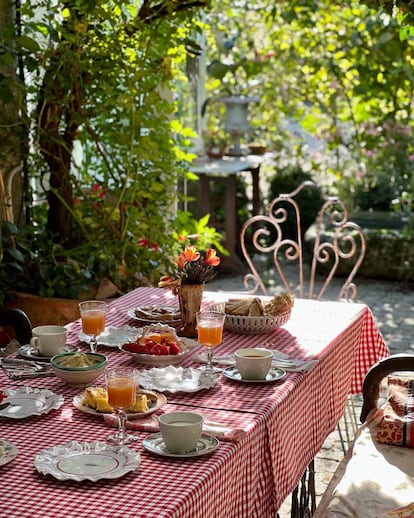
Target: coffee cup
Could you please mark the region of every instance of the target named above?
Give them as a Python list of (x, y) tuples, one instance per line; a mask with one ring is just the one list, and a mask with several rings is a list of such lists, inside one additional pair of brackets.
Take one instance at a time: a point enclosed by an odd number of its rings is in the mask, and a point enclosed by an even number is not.
[(164, 414), (158, 417), (161, 436), (168, 451), (172, 453), (177, 453), (181, 454), (193, 451), (196, 447), (202, 432), (203, 417), (199, 414), (192, 412), (177, 411)]
[(258, 380), (265, 379), (270, 369), (272, 363), (273, 355), (272, 351), (258, 348), (247, 348), (243, 349), (240, 349), (235, 352), (235, 359), (237, 368), (242, 378), (246, 380)]
[(64, 326), (50, 325), (41, 325), (43, 326), (38, 326), (32, 329), (32, 333), (33, 337), (31, 338), (30, 345), (37, 350), (40, 355), (47, 357), (51, 357), (57, 354), (64, 352), (66, 344), (67, 330)]

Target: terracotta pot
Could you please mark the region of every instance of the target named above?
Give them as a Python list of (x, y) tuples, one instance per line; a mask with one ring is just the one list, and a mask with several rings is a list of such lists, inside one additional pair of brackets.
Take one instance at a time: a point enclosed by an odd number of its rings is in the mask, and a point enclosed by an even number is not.
[(178, 295), (182, 321), (184, 325), (177, 331), (177, 335), (192, 338), (197, 338), (196, 319), (196, 313), (200, 310), (203, 294), (204, 284), (184, 284), (178, 287)]

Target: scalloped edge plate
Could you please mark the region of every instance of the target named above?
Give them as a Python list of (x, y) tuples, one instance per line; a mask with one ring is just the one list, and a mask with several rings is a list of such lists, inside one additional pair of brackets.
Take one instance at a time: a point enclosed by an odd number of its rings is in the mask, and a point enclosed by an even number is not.
[(131, 471), (137, 470), (140, 465), (140, 456), (138, 452), (124, 446), (112, 446), (102, 442), (96, 441), (90, 443), (86, 442), (80, 443), (76, 441), (72, 441), (65, 444), (54, 446), (43, 450), (34, 457), (34, 465), (38, 472), (44, 475), (51, 475), (59, 480), (71, 480), (78, 481), (89, 480), (95, 482), (101, 479), (116, 479)]
[(47, 389), (41, 389), (24, 386), (16, 389), (4, 389), (3, 392), (6, 397), (3, 401), (11, 404), (0, 411), (0, 417), (15, 419), (20, 419), (32, 416), (45, 414), (54, 409), (59, 409), (63, 404), (64, 400), (63, 396), (57, 394)]
[(199, 369), (168, 366), (169, 367), (147, 369), (140, 372), (139, 381), (140, 385), (149, 390), (154, 390), (158, 392), (181, 393), (191, 393), (216, 386), (218, 380), (209, 378), (204, 372)]
[[(127, 415), (128, 419), (132, 419), (141, 418), (145, 417), (154, 413), (164, 406), (167, 402), (167, 399), (164, 394), (158, 394), (152, 391), (139, 389), (136, 393), (143, 393), (151, 396), (151, 401), (155, 402), (147, 411), (143, 412), (128, 412)], [(84, 391), (73, 398), (72, 402), (75, 407), (82, 412), (98, 416), (103, 416), (109, 414), (108, 412), (99, 412), (94, 409), (82, 404), (84, 393)]]
[(4, 449), (4, 453), (0, 458), (0, 466), (7, 464), (13, 460), (18, 454), (18, 450), (16, 446), (9, 442), (5, 440), (0, 440), (0, 444)]
[[(116, 348), (125, 343), (133, 341), (142, 335), (142, 328), (135, 327), (129, 326), (108, 326), (97, 338), (98, 342), (98, 346), (104, 346), (109, 347)], [(78, 339), (82, 342), (89, 344), (90, 340), (90, 336), (87, 335), (82, 332), (78, 333)]]

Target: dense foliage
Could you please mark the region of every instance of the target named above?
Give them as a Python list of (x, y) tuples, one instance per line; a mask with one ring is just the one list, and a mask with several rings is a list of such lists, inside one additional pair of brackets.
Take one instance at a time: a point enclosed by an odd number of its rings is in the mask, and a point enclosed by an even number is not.
[[(211, 14), (210, 60), (217, 55), (216, 43), (219, 30), (219, 40), (237, 37), (239, 54), (248, 53), (251, 39), (255, 41), (256, 55), (271, 56), (269, 64), (250, 86), (261, 96), (260, 104), (251, 106), (254, 139), (265, 139), (273, 150), (277, 150), (281, 168), (288, 163), (298, 164), (344, 196), (351, 208), (375, 209), (380, 207), (391, 210), (392, 200), (414, 190), (414, 158), (412, 113), (414, 85), (413, 64), (413, 40), (405, 24), (407, 20), (399, 11), (394, 17), (384, 10), (371, 10), (364, 1), (335, 2), (324, 0), (306, 1), (294, 0), (290, 2), (264, 4), (259, 2), (240, 4), (221, 2), (219, 12)], [(215, 79), (210, 79), (209, 88), (212, 95), (219, 92), (222, 85)]]
[[(23, 256), (14, 250), (6, 249), (5, 262), (19, 273), (21, 280), (19, 287), (46, 295), (72, 296), (89, 284), (108, 276), (122, 291), (143, 283), (157, 281), (160, 274), (170, 268), (169, 258), (184, 244), (176, 239), (202, 228), (182, 214), (177, 220), (176, 208), (180, 198), (176, 188), (178, 181), (186, 176), (188, 156), (185, 152), (185, 142), (190, 134), (177, 119), (171, 83), (180, 76), (187, 52), (195, 52), (192, 41), (198, 29), (196, 12), (207, 3), (201, 0), (131, 2), (127, 0), (114, 0), (109, 2), (72, 0), (63, 3), (24, 2), (18, 13), (20, 35), (8, 27), (0, 58), (3, 65), (17, 52), (20, 56), (22, 75), (18, 86), (3, 76), (0, 82), (0, 97), (5, 101), (20, 99), (21, 125), (26, 136), (26, 174), (32, 190), (28, 226), (23, 224), (17, 237)], [(214, 244), (219, 236), (207, 229), (204, 235)], [(6, 283), (10, 275), (7, 269), (3, 274)], [(10, 262), (10, 250), (16, 262)]]

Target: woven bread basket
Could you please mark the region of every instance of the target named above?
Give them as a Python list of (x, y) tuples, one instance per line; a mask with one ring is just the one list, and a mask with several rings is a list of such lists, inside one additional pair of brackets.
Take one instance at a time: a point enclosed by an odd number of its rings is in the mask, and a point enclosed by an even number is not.
[[(282, 315), (252, 316), (246, 316), (226, 314), (224, 326), (225, 330), (239, 334), (254, 335), (270, 333), (272, 331), (276, 328), (283, 326), (290, 319), (291, 311), (290, 311)], [(213, 311), (220, 311), (224, 312), (224, 303), (220, 303), (209, 307)]]

